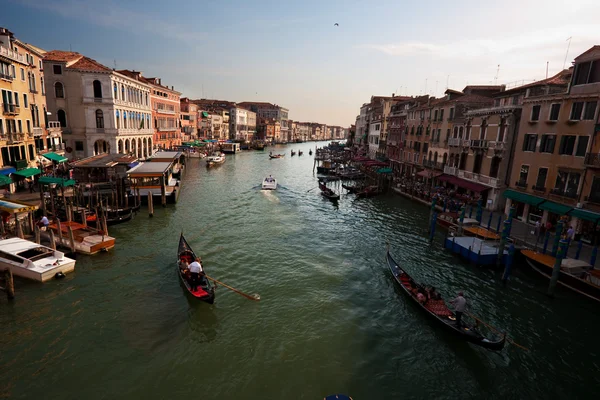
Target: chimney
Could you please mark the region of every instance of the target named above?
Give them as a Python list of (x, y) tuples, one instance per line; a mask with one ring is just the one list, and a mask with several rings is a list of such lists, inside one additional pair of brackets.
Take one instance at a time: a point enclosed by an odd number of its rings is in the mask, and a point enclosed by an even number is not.
[(158, 84), (161, 85), (161, 78), (158, 78)]
[(395, 96), (395, 93), (392, 93), (392, 98), (396, 97)]
[(171, 90), (174, 90), (174, 86), (171, 86)]

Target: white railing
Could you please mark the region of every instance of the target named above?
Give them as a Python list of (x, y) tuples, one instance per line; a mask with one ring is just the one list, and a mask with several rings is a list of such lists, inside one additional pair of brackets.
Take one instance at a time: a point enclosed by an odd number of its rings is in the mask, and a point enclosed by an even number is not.
[(40, 127), (34, 127), (32, 128), (33, 132), (33, 136), (42, 136), (43, 132), (43, 129)]
[(26, 63), (25, 58), (25, 56), (4, 47), (0, 47), (0, 55), (7, 57), (21, 63)]
[(450, 175), (456, 175), (458, 170), (456, 167), (446, 166), (444, 168), (444, 173)]
[(462, 170), (459, 170), (457, 176), (461, 178), (475, 182), (481, 183), (494, 188), (498, 188), (501, 187), (501, 182), (496, 178)]
[(479, 148), (487, 148), (488, 146), (488, 141), (486, 140), (472, 139), (470, 145), (470, 147)]
[(154, 111), (158, 113), (169, 114), (175, 114), (175, 112), (174, 110), (162, 109), (155, 109)]
[(505, 145), (504, 142), (490, 141), (488, 143), (488, 148), (498, 150), (503, 150), (505, 149)]
[(470, 145), (470, 140), (466, 139), (463, 139), (462, 142), (462, 146), (465, 147), (469, 147)]
[(458, 138), (449, 138), (448, 141), (449, 146), (460, 146), (461, 144), (462, 139)]
[(48, 129), (51, 130), (60, 130), (61, 128), (60, 122), (58, 121), (49, 121), (48, 124)]

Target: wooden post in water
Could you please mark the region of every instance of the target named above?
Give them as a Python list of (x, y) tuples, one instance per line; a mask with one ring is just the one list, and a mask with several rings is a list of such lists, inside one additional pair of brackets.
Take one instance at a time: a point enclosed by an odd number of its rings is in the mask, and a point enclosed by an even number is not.
[(7, 298), (10, 300), (14, 299), (15, 295), (14, 286), (13, 276), (11, 270), (7, 268), (4, 273), (5, 274), (6, 288)]
[(568, 241), (564, 239), (560, 239), (559, 243), (554, 264), (547, 295), (552, 297), (554, 295), (554, 291), (558, 280), (563, 259), (566, 255), (568, 243)]
[(18, 238), (24, 239), (24, 236), (22, 227), (21, 222), (18, 218), (18, 214), (15, 214), (15, 220), (16, 234)]
[(58, 236), (59, 242), (60, 244), (62, 241), (62, 228), (60, 220), (57, 217), (56, 220), (57, 232)]
[(128, 193), (125, 192), (125, 190), (123, 190), (124, 202), (124, 208), (128, 208), (129, 206), (129, 198)]
[(149, 190), (147, 195), (148, 197), (148, 208), (149, 216), (152, 217), (153, 215), (153, 197), (151, 192)]
[(50, 247), (54, 250), (56, 250), (56, 239), (54, 233), (55, 232), (51, 229), (49, 229), (50, 241)]
[(136, 190), (137, 198), (137, 206), (138, 208), (141, 207), (141, 193), (139, 188), (134, 189)]
[(76, 252), (75, 245), (75, 241), (73, 231), (71, 226), (69, 226), (67, 227), (68, 231), (70, 247), (73, 254), (74, 253)]
[(34, 233), (34, 229), (35, 223), (34, 225), (33, 211), (31, 211), (28, 213), (29, 227), (29, 232), (33, 234)]
[(52, 187), (49, 187), (50, 196), (51, 200), (51, 207), (52, 213), (54, 218), (58, 218), (56, 213), (55, 202), (54, 189), (53, 191)]
[(0, 232), (3, 238), (5, 236), (6, 232), (6, 230), (4, 222), (4, 218), (0, 217)]
[(81, 211), (81, 215), (82, 225), (87, 227), (87, 213), (85, 208), (82, 208)]
[(67, 219), (68, 222), (71, 222), (72, 220), (71, 206), (69, 205), (65, 205), (66, 209)]
[(103, 230), (108, 237), (108, 231), (107, 218), (107, 214), (103, 215), (102, 222)]
[(166, 186), (164, 174), (160, 179), (161, 185), (161, 203), (164, 208), (166, 205), (166, 189), (165, 184)]
[(46, 200), (44, 194), (44, 184), (43, 186), (40, 182), (39, 186), (40, 194), (40, 199), (42, 210), (43, 215), (45, 215), (47, 214), (46, 205)]
[(40, 228), (37, 226), (35, 226), (35, 242), (38, 244), (42, 243), (41, 242), (41, 235)]

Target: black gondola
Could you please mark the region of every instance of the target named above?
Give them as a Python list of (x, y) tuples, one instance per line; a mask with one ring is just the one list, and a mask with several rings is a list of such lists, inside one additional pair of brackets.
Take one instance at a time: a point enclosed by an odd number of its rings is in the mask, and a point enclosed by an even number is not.
[(188, 264), (192, 262), (196, 259), (196, 255), (187, 242), (181, 233), (178, 249), (178, 260), (176, 268), (181, 281), (189, 293), (194, 297), (209, 304), (213, 304), (215, 299), (215, 289), (208, 279), (204, 278), (201, 282), (201, 285), (194, 291), (192, 291), (187, 274), (187, 271), (182, 270), (179, 264), (183, 261), (187, 262)]
[(486, 338), (473, 326), (468, 324), (463, 321), (461, 330), (456, 326), (455, 315), (446, 305), (442, 299), (438, 300), (429, 300), (424, 304), (420, 303), (409, 287), (421, 288), (422, 286), (412, 280), (412, 278), (395, 262), (388, 251), (386, 259), (389, 267), (395, 280), (407, 295), (424, 311), (436, 320), (449, 331), (470, 342), (490, 350), (499, 351), (504, 347), (506, 338), (505, 334), (500, 340), (493, 341)]
[(335, 201), (339, 200), (340, 196), (331, 189), (326, 186), (325, 184), (320, 181), (319, 182), (319, 187), (321, 191), (321, 195), (329, 199), (330, 200)]
[(296, 154), (296, 152), (292, 150), (291, 152), (291, 156), (295, 156)]
[(342, 187), (348, 191), (350, 193), (356, 193), (361, 191), (364, 190), (364, 186), (352, 185), (342, 184)]

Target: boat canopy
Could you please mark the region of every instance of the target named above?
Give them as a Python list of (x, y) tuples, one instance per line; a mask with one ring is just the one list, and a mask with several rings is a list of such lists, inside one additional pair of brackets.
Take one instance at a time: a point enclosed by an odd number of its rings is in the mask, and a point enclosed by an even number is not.
[(0, 210), (11, 214), (33, 211), (37, 210), (39, 207), (36, 205), (16, 200), (10, 200), (10, 201), (1, 198), (0, 203)]

